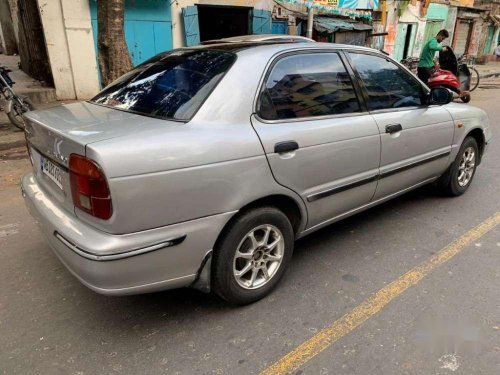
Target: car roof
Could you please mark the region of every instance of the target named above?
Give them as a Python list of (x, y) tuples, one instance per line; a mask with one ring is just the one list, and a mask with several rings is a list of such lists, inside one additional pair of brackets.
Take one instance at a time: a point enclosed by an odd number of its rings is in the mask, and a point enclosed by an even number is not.
[(315, 42), (314, 40), (306, 37), (300, 36), (282, 34), (259, 34), (257, 35), (245, 35), (218, 39), (205, 41), (200, 44), (204, 45), (209, 44), (229, 43), (252, 42), (258, 42), (271, 41), (280, 42), (284, 41), (293, 42)]
[(292, 41), (285, 39), (273, 40), (235, 42), (220, 42), (216, 41), (212, 44), (203, 44), (191, 47), (186, 47), (186, 49), (206, 49), (219, 50), (237, 53), (250, 50), (255, 53), (262, 52), (270, 52), (277, 53), (289, 50), (306, 49), (331, 49), (360, 50), (376, 52), (381, 52), (370, 48), (360, 46), (332, 43), (328, 43), (316, 42), (312, 43), (308, 41)]

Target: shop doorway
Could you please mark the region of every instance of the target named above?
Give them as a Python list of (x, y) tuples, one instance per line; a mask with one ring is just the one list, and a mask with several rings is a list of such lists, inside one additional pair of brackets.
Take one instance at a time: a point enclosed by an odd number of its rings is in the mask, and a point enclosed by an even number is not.
[(251, 34), (250, 24), (252, 8), (244, 7), (221, 6), (201, 5), (197, 5), (198, 11), (198, 17), (200, 37), (201, 42), (208, 40)]
[(398, 26), (394, 52), (394, 58), (398, 61), (405, 59), (410, 56), (412, 56), (415, 40), (417, 28), (417, 24), (413, 23), (399, 23)]
[(466, 54), (468, 50), (472, 32), (472, 28), (473, 24), (471, 20), (459, 19), (456, 25), (454, 36), (454, 51), (457, 56), (461, 55)]

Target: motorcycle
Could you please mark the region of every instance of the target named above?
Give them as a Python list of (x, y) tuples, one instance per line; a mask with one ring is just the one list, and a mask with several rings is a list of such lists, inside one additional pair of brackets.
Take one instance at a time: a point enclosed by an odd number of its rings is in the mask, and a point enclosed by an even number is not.
[(470, 102), (471, 98), (470, 92), (471, 78), (471, 73), (466, 63), (458, 60), (455, 54), (451, 48), (447, 46), (447, 50), (439, 52), (439, 68), (435, 70), (427, 84), (430, 88), (439, 87), (444, 87), (456, 93), (461, 100), (465, 103)]
[(13, 125), (22, 130), (24, 130), (25, 124), (23, 114), (36, 108), (31, 101), (26, 97), (21, 97), (15, 93), (12, 87), (15, 83), (8, 74), (11, 70), (5, 67), (0, 66), (0, 92), (4, 99), (5, 104), (3, 108), (9, 119)]

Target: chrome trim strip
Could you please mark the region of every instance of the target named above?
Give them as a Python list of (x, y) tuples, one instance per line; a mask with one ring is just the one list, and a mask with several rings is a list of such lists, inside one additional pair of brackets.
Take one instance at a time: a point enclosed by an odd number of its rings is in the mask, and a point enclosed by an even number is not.
[(371, 114), (367, 111), (354, 112), (343, 114), (339, 114), (316, 116), (311, 116), (295, 118), (270, 120), (262, 119), (258, 114), (258, 112), (254, 112), (253, 115), (255, 116), (256, 120), (263, 124), (284, 124), (301, 122), (314, 121), (329, 120), (347, 118), (354, 117), (367, 116)]
[(424, 164), (449, 156), (451, 153), (451, 151), (446, 151), (446, 152), (421, 160), (387, 171), (371, 177), (367, 178), (351, 183), (332, 188), (316, 193), (307, 196), (307, 201), (312, 202), (353, 188), (361, 186), (365, 184), (373, 182), (383, 178), (388, 177), (393, 175)]
[(433, 161), (449, 156), (451, 153), (451, 151), (447, 151), (445, 152), (437, 155), (421, 160), (415, 162), (384, 172), (379, 175), (379, 179), (385, 178), (393, 175), (407, 170)]
[(131, 257), (143, 254), (164, 248), (175, 246), (183, 242), (188, 235), (184, 235), (166, 240), (160, 243), (142, 248), (126, 251), (124, 252), (106, 255), (97, 255), (84, 250), (79, 247), (64, 237), (59, 233), (56, 230), (53, 235), (66, 246), (72, 250), (79, 255), (88, 259), (98, 261), (108, 261), (122, 259)]
[(312, 194), (307, 197), (308, 202), (312, 202), (344, 191), (353, 188), (376, 181), (378, 178), (378, 174), (352, 183), (346, 184), (317, 193)]
[(405, 193), (419, 187), (436, 180), (439, 176), (434, 177), (430, 178), (409, 187), (401, 190), (397, 192), (370, 202), (366, 204), (324, 221), (309, 228), (300, 233), (296, 238), (297, 239), (301, 238), (321, 228), (340, 220), (372, 207), (378, 204), (389, 200), (397, 196)]
[[(52, 156), (48, 156), (36, 147), (30, 142), (27, 139), (26, 144), (27, 142), (27, 147), (30, 147), (37, 152), (40, 156), (49, 160), (53, 163), (55, 164), (65, 172), (69, 172), (69, 169), (67, 165), (62, 164), (63, 162), (62, 160), (58, 160), (56, 159)], [(67, 163), (68, 161), (69, 163), (69, 157), (68, 159)]]

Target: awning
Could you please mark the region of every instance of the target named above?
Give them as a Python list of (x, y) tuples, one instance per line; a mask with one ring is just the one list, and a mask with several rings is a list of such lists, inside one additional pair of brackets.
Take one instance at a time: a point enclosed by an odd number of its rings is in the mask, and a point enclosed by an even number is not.
[(348, 31), (352, 30), (357, 31), (369, 31), (373, 29), (372, 26), (359, 22), (351, 22), (344, 20), (336, 18), (324, 17), (314, 17), (314, 29), (319, 32), (334, 33), (340, 30)]

